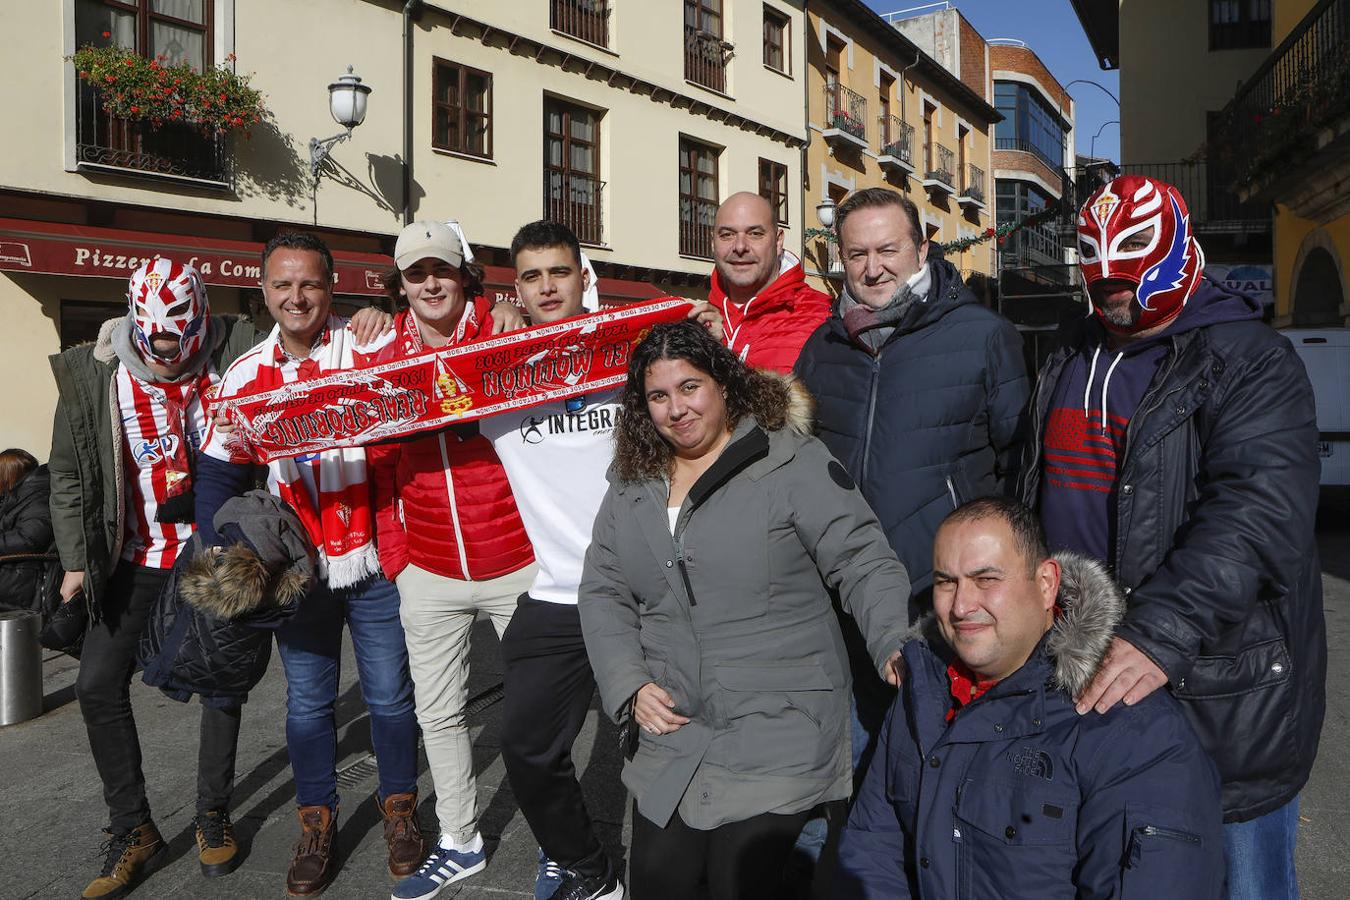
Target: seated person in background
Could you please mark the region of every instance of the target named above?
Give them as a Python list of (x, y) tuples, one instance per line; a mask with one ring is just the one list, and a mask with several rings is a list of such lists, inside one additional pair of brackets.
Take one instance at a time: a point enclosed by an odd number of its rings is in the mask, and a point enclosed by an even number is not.
[(1149, 896), (1212, 898), (1223, 896), (1224, 864), (1218, 774), (1177, 704), (1166, 692), (1155, 692), (1137, 703), (1079, 717), (1073, 699), (1096, 672), (1124, 610), (1124, 599), (1101, 565), (1071, 554), (1048, 558), (1042, 531), (1033, 514), (1013, 500), (985, 497), (951, 512), (938, 531), (934, 551), (934, 614), (919, 624), (924, 636), (906, 643), (904, 657), (908, 671), (840, 841), (835, 897), (895, 898), (918, 897), (1023, 898)]

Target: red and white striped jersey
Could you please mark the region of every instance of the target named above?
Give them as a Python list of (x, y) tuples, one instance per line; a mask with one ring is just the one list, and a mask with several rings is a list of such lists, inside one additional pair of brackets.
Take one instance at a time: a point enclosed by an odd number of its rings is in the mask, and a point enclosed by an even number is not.
[[(175, 383), (145, 382), (133, 375), (120, 363), (114, 378), (122, 425), (124, 468), (126, 475), (126, 512), (122, 559), (142, 567), (171, 569), (183, 545), (196, 530), (193, 524), (155, 522), (156, 509), (174, 492), (170, 482), (183, 476), (179, 462), (196, 453), (205, 438), (208, 416), (202, 405), (205, 393), (207, 403), (220, 377), (212, 368), (197, 378)], [(170, 416), (181, 417), (178, 423), (171, 423)], [(188, 447), (179, 446), (185, 438)]]

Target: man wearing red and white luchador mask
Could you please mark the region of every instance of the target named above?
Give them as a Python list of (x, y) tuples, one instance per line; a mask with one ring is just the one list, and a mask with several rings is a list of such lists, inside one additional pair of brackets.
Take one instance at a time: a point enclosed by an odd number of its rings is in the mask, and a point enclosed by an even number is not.
[(1081, 269), (1092, 313), (1074, 323), (1042, 368), (1030, 413), (1032, 435), (1021, 478), (1021, 499), (1039, 512), (1052, 551), (1072, 550), (1104, 561), (1124, 587), (1129, 607), (1097, 675), (1076, 699), (1080, 715), (1100, 715), (1119, 702), (1132, 706), (1159, 687), (1173, 692), (1221, 773), (1229, 898), (1297, 897), (1293, 855), (1299, 793), (1311, 770), (1323, 721), (1326, 647), (1314, 527), (1319, 475), (1314, 400), (1306, 372), (1287, 340), (1262, 323), (1259, 302), (1204, 277), (1204, 255), (1192, 232), (1186, 203), (1175, 187), (1145, 176), (1124, 175), (1099, 188), (1083, 205), (1077, 220)]

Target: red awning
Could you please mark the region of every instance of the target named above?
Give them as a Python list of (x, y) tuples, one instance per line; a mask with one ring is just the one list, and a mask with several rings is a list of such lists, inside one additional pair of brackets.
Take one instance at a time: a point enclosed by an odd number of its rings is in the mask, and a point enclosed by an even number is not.
[[(259, 288), (261, 243), (18, 219), (0, 218), (0, 270), (56, 275), (126, 279), (143, 260), (158, 255), (190, 263), (198, 269), (207, 285)], [(335, 294), (366, 296), (383, 296), (380, 276), (393, 262), (382, 254), (335, 250)], [(657, 287), (642, 282), (603, 278), (598, 283), (602, 301), (612, 305), (665, 296)], [(504, 267), (486, 267), (484, 282), (492, 299), (515, 299), (514, 270)]]

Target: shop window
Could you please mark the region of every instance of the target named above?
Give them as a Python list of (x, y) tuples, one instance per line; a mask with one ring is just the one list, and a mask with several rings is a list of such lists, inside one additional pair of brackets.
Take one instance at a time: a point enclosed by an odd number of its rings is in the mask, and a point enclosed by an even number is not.
[(126, 314), (127, 307), (125, 302), (70, 300), (61, 300), (59, 310), (59, 337), (62, 350), (84, 343), (94, 341), (97, 337), (101, 326), (107, 320), (121, 317)]

